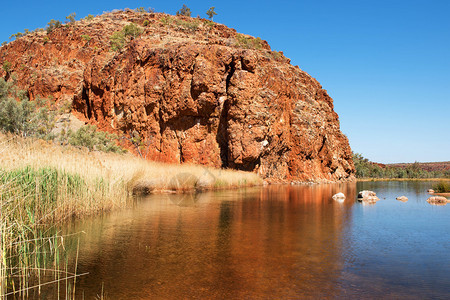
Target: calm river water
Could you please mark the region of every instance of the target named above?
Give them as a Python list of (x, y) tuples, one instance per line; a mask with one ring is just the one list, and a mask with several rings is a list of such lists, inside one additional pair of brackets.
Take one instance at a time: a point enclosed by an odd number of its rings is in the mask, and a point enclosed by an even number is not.
[[(246, 299), (343, 298), (450, 299), (450, 206), (433, 206), (426, 202), (432, 182), (393, 181), (389, 182), (367, 182), (305, 186), (273, 186), (187, 195), (153, 195), (138, 201), (132, 209), (72, 224), (69, 232), (86, 232), (79, 235), (80, 246), (77, 273), (90, 273), (77, 279), (76, 293), (79, 298), (92, 299), (103, 293), (109, 299)], [(374, 190), (381, 200), (374, 205), (364, 205), (355, 201), (357, 192), (364, 189)], [(348, 198), (342, 203), (333, 201), (331, 195), (342, 191)], [(410, 200), (404, 203), (394, 199), (403, 194)]]

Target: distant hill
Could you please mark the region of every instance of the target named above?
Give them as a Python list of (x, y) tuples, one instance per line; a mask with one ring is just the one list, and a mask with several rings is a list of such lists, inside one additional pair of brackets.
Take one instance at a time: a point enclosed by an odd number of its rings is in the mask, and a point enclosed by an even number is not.
[(356, 174), (357, 178), (450, 178), (450, 161), (445, 162), (409, 163), (384, 164), (372, 162), (358, 153), (353, 153), (353, 158), (356, 170)]
[(430, 172), (437, 171), (445, 171), (450, 170), (450, 161), (447, 161), (443, 162), (428, 162), (422, 163), (418, 162), (414, 163), (403, 163), (387, 164), (384, 166), (388, 167), (405, 168), (406, 168), (413, 165), (417, 165), (420, 169)]

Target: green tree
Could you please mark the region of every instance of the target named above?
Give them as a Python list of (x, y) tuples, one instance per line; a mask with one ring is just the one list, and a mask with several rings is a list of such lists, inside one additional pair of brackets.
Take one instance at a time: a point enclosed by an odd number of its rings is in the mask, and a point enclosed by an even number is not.
[(185, 16), (189, 17), (191, 16), (191, 12), (190, 8), (188, 8), (184, 3), (182, 7), (182, 8), (176, 12), (176, 15), (179, 16)]
[(218, 14), (214, 11), (215, 9), (215, 7), (210, 7), (208, 11), (205, 13), (207, 14), (209, 19), (212, 21), (213, 21), (213, 17)]

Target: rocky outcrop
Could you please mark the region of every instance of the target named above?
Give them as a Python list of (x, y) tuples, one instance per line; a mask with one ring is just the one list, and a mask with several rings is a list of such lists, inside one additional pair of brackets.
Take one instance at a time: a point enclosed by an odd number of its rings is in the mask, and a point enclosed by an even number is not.
[(369, 204), (375, 204), (378, 200), (379, 202), (379, 198), (377, 197), (375, 192), (367, 190), (363, 190), (358, 193), (357, 199), (360, 203), (361, 202)]
[[(234, 30), (206, 20), (129, 11), (121, 11), (96, 17), (90, 21), (84, 20), (55, 29), (50, 33), (42, 32), (30, 34), (0, 48), (0, 63), (10, 62), (11, 68), (0, 71), (0, 76), (10, 80), (14, 78), (33, 100), (36, 96), (51, 97), (56, 101), (73, 101), (73, 113), (79, 118), (104, 130), (127, 137), (139, 135), (143, 151), (148, 159), (173, 163), (192, 163), (257, 172), (263, 177), (275, 181), (332, 181), (353, 179), (355, 171), (347, 138), (340, 131), (338, 116), (333, 109), (333, 100), (315, 79), (289, 62), (281, 53), (272, 51), (266, 42), (249, 36), (239, 34)], [(130, 39), (122, 50), (112, 52), (109, 37), (129, 23), (140, 25), (144, 32), (136, 39)], [(123, 143), (133, 151), (130, 139), (124, 138)]]
[(428, 198), (427, 201), (429, 204), (436, 205), (445, 205), (449, 202), (450, 202), (446, 197), (440, 196), (435, 196)]

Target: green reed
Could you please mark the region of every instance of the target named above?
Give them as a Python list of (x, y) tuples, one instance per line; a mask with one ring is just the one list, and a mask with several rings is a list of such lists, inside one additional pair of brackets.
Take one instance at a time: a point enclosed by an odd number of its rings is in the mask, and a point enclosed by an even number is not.
[[(77, 275), (75, 269), (72, 273), (67, 270), (68, 260), (67, 253), (68, 247), (64, 245), (64, 238), (55, 228), (58, 223), (69, 216), (76, 214), (77, 202), (82, 203), (99, 194), (105, 194), (108, 189), (108, 182), (97, 178), (93, 184), (88, 184), (80, 175), (68, 173), (53, 167), (37, 168), (27, 166), (11, 170), (0, 170), (0, 202), (1, 206), (0, 225), (0, 299), (13, 295), (23, 298), (32, 295), (36, 295), (36, 290), (40, 293), (41, 287), (46, 285), (50, 282), (57, 283), (59, 291), (60, 281), (74, 280), (73, 288), (74, 290)], [(66, 298), (73, 298), (75, 294), (70, 288), (66, 293)], [(65, 282), (65, 287), (67, 290), (71, 282)]]

